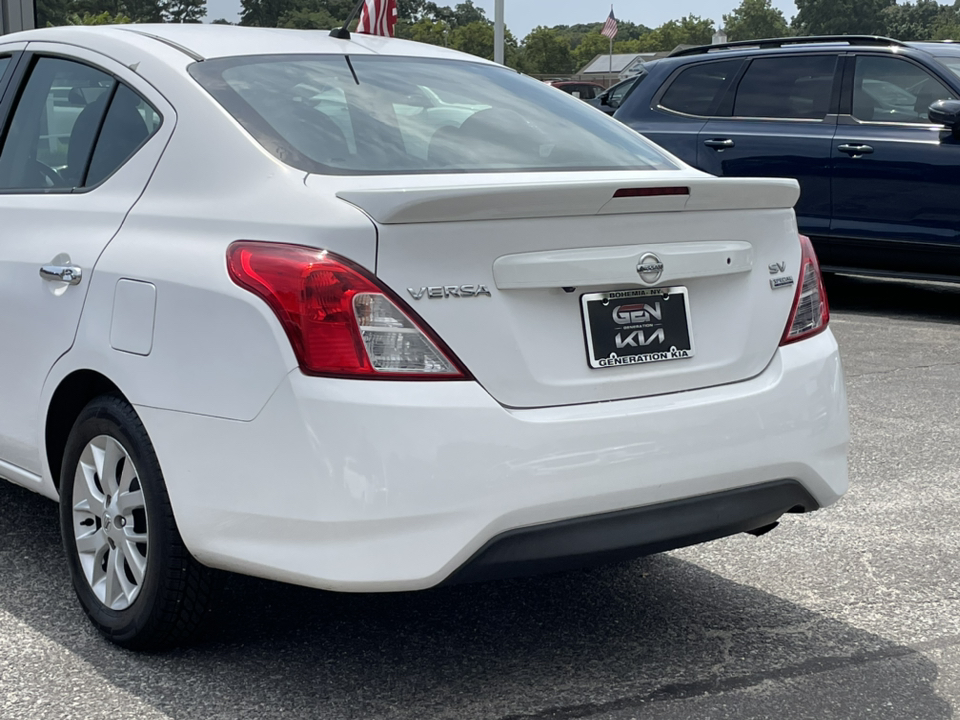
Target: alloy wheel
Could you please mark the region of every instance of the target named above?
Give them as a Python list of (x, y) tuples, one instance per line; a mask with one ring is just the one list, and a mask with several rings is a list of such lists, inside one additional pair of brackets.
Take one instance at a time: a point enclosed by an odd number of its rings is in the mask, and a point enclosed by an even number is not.
[(72, 511), (74, 540), (83, 574), (98, 600), (112, 610), (119, 611), (129, 609), (140, 593), (147, 571), (149, 534), (145, 501), (137, 470), (130, 456), (118, 441), (108, 435), (100, 435), (89, 441), (82, 452), (74, 474)]

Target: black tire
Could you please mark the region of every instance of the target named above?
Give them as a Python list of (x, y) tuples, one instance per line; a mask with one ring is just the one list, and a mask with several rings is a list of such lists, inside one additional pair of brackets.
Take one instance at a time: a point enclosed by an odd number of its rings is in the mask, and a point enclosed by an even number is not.
[[(146, 650), (160, 649), (184, 643), (195, 635), (212, 601), (217, 579), (216, 572), (201, 565), (189, 554), (178, 531), (158, 460), (149, 438), (136, 412), (125, 400), (115, 396), (101, 396), (90, 402), (79, 415), (67, 439), (60, 476), (60, 524), (69, 570), (77, 596), (86, 614), (101, 633), (112, 642), (129, 649)], [(147, 542), (124, 546), (140, 548), (145, 564), (139, 583), (126, 569), (128, 583), (136, 587), (133, 597), (125, 607), (114, 609), (99, 598), (81, 563), (77, 535), (79, 525), (89, 526), (97, 534), (104, 554), (102, 563), (88, 549), (88, 569), (99, 563), (103, 573), (109, 562), (110, 552), (117, 553), (116, 544), (107, 538), (107, 529), (118, 526), (124, 528), (128, 520), (111, 519), (108, 513), (98, 520), (92, 516), (79, 522), (74, 511), (75, 480), (82, 455), (90, 443), (107, 443), (103, 436), (116, 441), (132, 462), (135, 478), (130, 486), (141, 494), (143, 507), (135, 511)], [(111, 500), (108, 491), (102, 490), (104, 498)], [(122, 597), (117, 603), (122, 606), (128, 600)], [(95, 479), (96, 487), (100, 488), (101, 480)], [(124, 563), (122, 551), (118, 562)]]

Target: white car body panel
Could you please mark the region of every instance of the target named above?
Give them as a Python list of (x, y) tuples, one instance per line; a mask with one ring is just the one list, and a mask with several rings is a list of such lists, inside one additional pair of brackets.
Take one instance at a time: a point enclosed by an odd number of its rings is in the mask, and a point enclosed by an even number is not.
[[(71, 48), (72, 58), (96, 62), (147, 97), (165, 119), (162, 125), (133, 158), (99, 186), (83, 193), (0, 194), (0, 215), (3, 219), (3, 231), (0, 235), (0, 306), (19, 310), (0, 314), (0, 365), (4, 370), (0, 377), (0, 458), (34, 475), (41, 473), (40, 439), (43, 414), (37, 403), (49, 369), (72, 344), (90, 282), (86, 280), (75, 286), (41, 280), (39, 270), (42, 265), (71, 265), (80, 267), (84, 276), (90, 279), (99, 256), (123, 223), (125, 216), (142, 193), (177, 123), (174, 109), (133, 72), (90, 51)], [(39, 51), (62, 51), (62, 46), (46, 43), (31, 43)]]
[(289, 375), (257, 419), (246, 423), (137, 407), (161, 456), (183, 539), (201, 561), (216, 567), (332, 590), (373, 592), (422, 589), (439, 583), (493, 536), (512, 528), (665, 501), (786, 477), (799, 479), (823, 506), (832, 503), (846, 491), (846, 444), (848, 425), (842, 373), (834, 337), (828, 332), (780, 349), (767, 371), (747, 382), (660, 397), (535, 410), (512, 410), (502, 407), (474, 383), (379, 383), (304, 377), (298, 370)]
[[(52, 49), (110, 69), (154, 104), (165, 118), (159, 132), (103, 186), (84, 194), (0, 194), (0, 308), (23, 308), (22, 314), (1, 311), (0, 475), (56, 499), (57, 488), (45, 438), (48, 409), (57, 389), (77, 372), (93, 371), (108, 379), (136, 409), (157, 452), (181, 534), (193, 555), (211, 566), (324, 588), (356, 592), (427, 588), (445, 579), (486, 542), (506, 530), (790, 478), (798, 481), (824, 507), (846, 492), (847, 410), (838, 350), (831, 331), (779, 348), (796, 289), (771, 289), (768, 265), (782, 262), (798, 273), (794, 181), (716, 180), (679, 163), (676, 171), (373, 176), (319, 176), (285, 165), (255, 141), (186, 71), (197, 57), (291, 53), (388, 54), (484, 61), (447, 50), (384, 38), (331, 39), (325, 33), (170, 25), (121, 28), (56, 28), (17, 34), (0, 48)], [(365, 268), (407, 302), (463, 362), (477, 380), (396, 382), (305, 376), (280, 321), (266, 303), (229, 279), (224, 254), (237, 239), (276, 242), (329, 250)], [(595, 370), (586, 363), (579, 297), (585, 292), (643, 285), (620, 268), (651, 248), (665, 255), (664, 281), (687, 286), (698, 354), (689, 360)], [(62, 251), (84, 270), (83, 282), (55, 295), (37, 271)], [(485, 284), (491, 297), (413, 300), (408, 287)], [(690, 197), (612, 198), (616, 188), (689, 184)], [(129, 318), (114, 311), (130, 291)]]

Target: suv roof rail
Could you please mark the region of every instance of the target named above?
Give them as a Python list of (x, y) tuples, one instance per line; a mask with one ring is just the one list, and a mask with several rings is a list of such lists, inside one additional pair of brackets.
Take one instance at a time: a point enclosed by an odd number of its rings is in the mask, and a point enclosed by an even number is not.
[(746, 48), (769, 49), (795, 45), (818, 44), (830, 44), (845, 43), (852, 46), (890, 46), (907, 47), (906, 43), (893, 39), (881, 36), (863, 35), (826, 35), (822, 36), (808, 36), (739, 41), (710, 45), (706, 45), (676, 50), (668, 56), (673, 57), (707, 54), (714, 51)]

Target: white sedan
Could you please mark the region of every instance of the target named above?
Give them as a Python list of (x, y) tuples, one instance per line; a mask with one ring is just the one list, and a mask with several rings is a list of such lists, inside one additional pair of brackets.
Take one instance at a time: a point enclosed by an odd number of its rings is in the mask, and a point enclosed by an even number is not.
[(478, 57), (393, 39), (207, 25), (39, 29), (0, 38), (0, 476), (58, 501), (67, 562), (80, 603), (100, 632), (123, 647), (148, 648), (184, 642), (201, 622), (218, 569), (344, 592), (400, 591), (619, 560), (744, 532), (764, 533), (785, 513), (815, 510), (835, 502), (847, 489), (848, 422), (842, 370), (816, 257), (795, 226), (793, 180), (719, 179), (698, 172), (577, 99)]

